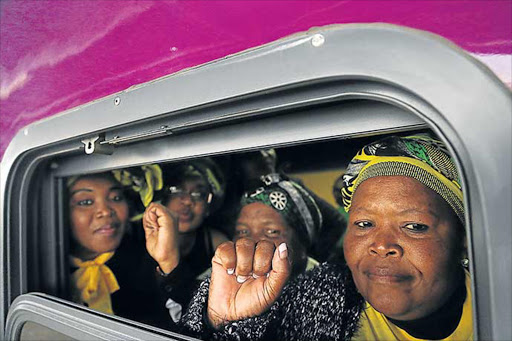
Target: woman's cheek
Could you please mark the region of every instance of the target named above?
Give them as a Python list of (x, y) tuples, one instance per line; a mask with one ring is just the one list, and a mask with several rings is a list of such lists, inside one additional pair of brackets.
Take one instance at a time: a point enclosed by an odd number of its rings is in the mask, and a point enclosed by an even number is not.
[(124, 224), (128, 221), (129, 213), (128, 204), (125, 202), (119, 205), (121, 206), (118, 208), (118, 212), (117, 212), (119, 220)]
[(349, 267), (352, 271), (356, 263), (361, 259), (364, 254), (365, 247), (365, 241), (360, 239), (349, 232), (344, 237), (343, 249), (346, 262)]
[(74, 234), (77, 235), (81, 233), (83, 231), (88, 219), (85, 217), (83, 213), (74, 211), (71, 216), (71, 227)]

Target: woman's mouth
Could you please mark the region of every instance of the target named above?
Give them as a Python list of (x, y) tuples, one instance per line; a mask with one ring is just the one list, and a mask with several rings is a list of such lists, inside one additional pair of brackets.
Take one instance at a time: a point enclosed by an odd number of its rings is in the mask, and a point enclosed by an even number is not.
[(187, 212), (181, 212), (179, 215), (179, 221), (182, 222), (190, 222), (193, 218), (193, 213), (189, 211)]
[(97, 234), (103, 235), (110, 236), (116, 233), (117, 231), (117, 224), (105, 224), (95, 230), (94, 233)]
[(413, 278), (412, 276), (394, 270), (390, 268), (384, 268), (376, 267), (367, 270), (363, 272), (368, 279), (374, 282), (384, 284), (393, 284), (400, 283), (412, 280)]

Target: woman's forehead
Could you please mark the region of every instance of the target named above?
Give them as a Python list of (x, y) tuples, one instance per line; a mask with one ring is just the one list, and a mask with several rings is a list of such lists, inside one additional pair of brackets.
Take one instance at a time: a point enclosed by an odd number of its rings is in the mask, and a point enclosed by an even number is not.
[(407, 176), (398, 175), (396, 176), (379, 176), (370, 178), (362, 182), (357, 188), (354, 195), (359, 194), (362, 192), (366, 194), (369, 192), (374, 193), (376, 192), (385, 195), (389, 193), (415, 194), (422, 195), (428, 195), (435, 193), (430, 189), (417, 180)]
[(373, 204), (377, 205), (382, 203), (382, 199), (389, 199), (387, 202), (388, 205), (399, 206), (401, 210), (417, 210), (423, 207), (428, 207), (428, 209), (433, 209), (437, 211), (444, 202), (440, 196), (432, 190), (413, 178), (405, 176), (380, 176), (365, 180), (357, 188), (354, 194), (353, 205), (356, 206), (352, 209), (357, 210), (359, 205), (367, 206)]
[(95, 176), (88, 176), (82, 177), (75, 181), (75, 182), (70, 188), (70, 193), (74, 194), (72, 193), (82, 190), (88, 190), (103, 189), (108, 190), (117, 189), (121, 188), (120, 184), (113, 178), (108, 176), (103, 176), (97, 175)]
[(192, 176), (182, 179), (182, 180), (179, 184), (179, 186), (184, 188), (187, 189), (207, 189), (208, 187), (207, 183), (206, 182), (202, 177), (198, 176)]
[(241, 214), (248, 215), (257, 215), (255, 216), (263, 215), (267, 215), (280, 216), (280, 214), (270, 207), (261, 202), (255, 202), (244, 205), (242, 208), (241, 213)]
[(361, 183), (357, 188), (354, 194), (353, 202), (348, 215), (353, 215), (358, 212), (375, 210), (385, 204), (387, 208), (403, 214), (427, 214), (433, 216), (438, 219), (444, 219), (458, 221), (455, 212), (445, 200), (438, 194), (418, 181), (410, 177), (404, 176), (382, 176), (368, 179)]
[(272, 208), (264, 204), (259, 202), (254, 202), (256, 203), (251, 203), (242, 207), (242, 209), (239, 215), (239, 220), (249, 219), (250, 220), (257, 220), (261, 223), (278, 223), (282, 225), (287, 226), (286, 221), (282, 215)]

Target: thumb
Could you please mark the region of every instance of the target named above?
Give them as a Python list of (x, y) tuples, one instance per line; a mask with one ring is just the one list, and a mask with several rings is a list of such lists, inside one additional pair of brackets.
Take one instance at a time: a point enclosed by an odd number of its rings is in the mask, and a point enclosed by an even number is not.
[(267, 281), (269, 288), (268, 288), (275, 296), (277, 298), (287, 281), (290, 275), (291, 271), (291, 263), (289, 259), (289, 252), (286, 243), (281, 243), (276, 249), (273, 256), (272, 263), (272, 269), (269, 274)]

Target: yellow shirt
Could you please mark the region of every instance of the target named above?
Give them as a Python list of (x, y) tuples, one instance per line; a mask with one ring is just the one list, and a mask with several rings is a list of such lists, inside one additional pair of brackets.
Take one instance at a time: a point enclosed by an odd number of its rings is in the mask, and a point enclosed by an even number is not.
[[(367, 302), (365, 308), (361, 316), (361, 327), (352, 339), (356, 341), (379, 340), (386, 340), (393, 341), (397, 340), (418, 341), (422, 340), (412, 336), (392, 323), (382, 314), (377, 311)], [(456, 330), (446, 338), (441, 340), (452, 341), (473, 340), (472, 298), (470, 286), (470, 274), (466, 272), (465, 281), (467, 293), (465, 302), (464, 302), (462, 315)]]

